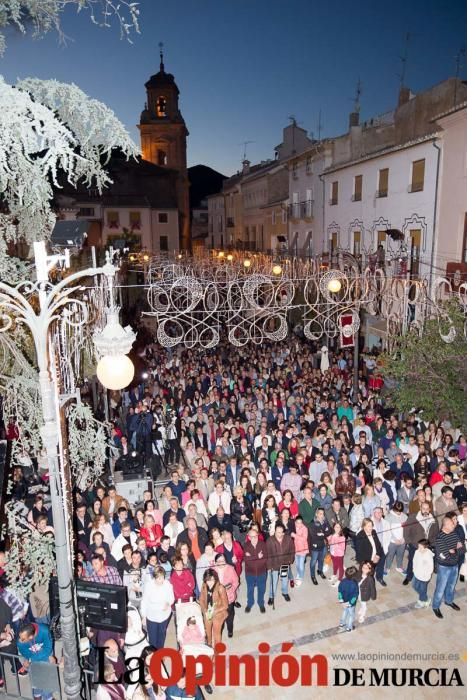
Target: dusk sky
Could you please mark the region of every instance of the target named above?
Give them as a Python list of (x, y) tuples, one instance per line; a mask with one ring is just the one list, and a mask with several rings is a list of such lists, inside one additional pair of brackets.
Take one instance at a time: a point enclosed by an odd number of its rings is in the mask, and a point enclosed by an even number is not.
[[(377, 3), (372, 0), (321, 2), (310, 0), (173, 0), (169, 3), (158, 0), (141, 0), (141, 35), (134, 35), (132, 44), (120, 40), (118, 28), (102, 29), (93, 25), (84, 11), (79, 17), (73, 9), (66, 12), (63, 25), (70, 39), (63, 47), (53, 32), (41, 40), (25, 39), (17, 33), (9, 33), (6, 55), (0, 61), (0, 73), (10, 82), (30, 76), (77, 83), (87, 94), (103, 101), (113, 109), (140, 144), (136, 126), (145, 100), (144, 82), (159, 69), (158, 42), (164, 41), (166, 71), (174, 73), (181, 94), (179, 103), (190, 133), (188, 144), (189, 164), (205, 163), (228, 175), (239, 169), (243, 151), (242, 141), (255, 141), (248, 145), (248, 158), (254, 162), (274, 156), (274, 146), (279, 143), (289, 115), (295, 115), (300, 126), (316, 134), (319, 110), (322, 114), (322, 137), (345, 132), (358, 78), (362, 81), (361, 112), (362, 120), (393, 108), (397, 99), (401, 56), (407, 31), (411, 34), (408, 50), (406, 85), (417, 92), (455, 74), (456, 53), (467, 43), (467, 0), (394, 0), (390, 3)], [(467, 57), (460, 76), (467, 79)]]

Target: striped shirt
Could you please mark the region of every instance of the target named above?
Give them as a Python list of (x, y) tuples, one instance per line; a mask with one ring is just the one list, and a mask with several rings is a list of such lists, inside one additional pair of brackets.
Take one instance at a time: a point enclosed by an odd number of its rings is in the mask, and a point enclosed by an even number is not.
[[(448, 534), (441, 530), (438, 535), (435, 542), (435, 553), (438, 564), (445, 566), (457, 566), (461, 550), (456, 547), (460, 540), (457, 533), (455, 530)], [(449, 551), (454, 549), (454, 555)]]
[(105, 568), (105, 572), (103, 576), (99, 575), (93, 570), (91, 574), (85, 576), (83, 580), (91, 581), (97, 583), (111, 584), (118, 585), (122, 586), (123, 584), (121, 577), (119, 573), (115, 567), (107, 566)]

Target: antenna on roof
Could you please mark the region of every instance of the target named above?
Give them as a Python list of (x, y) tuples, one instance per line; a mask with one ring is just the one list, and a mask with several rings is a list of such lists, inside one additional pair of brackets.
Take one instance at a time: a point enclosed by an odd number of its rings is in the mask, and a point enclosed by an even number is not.
[(362, 93), (362, 89), (360, 77), (359, 76), (357, 83), (355, 96), (354, 103), (354, 112), (356, 113), (360, 113), (360, 98)]
[(318, 116), (317, 132), (318, 136), (318, 141), (322, 140), (321, 139), (322, 123), (322, 113), (320, 108)]
[(458, 80), (462, 71), (464, 67), (464, 61), (467, 51), (466, 46), (462, 45), (459, 51), (456, 56), (456, 68), (455, 77), (456, 79), (454, 87), (454, 100), (453, 105), (455, 106), (457, 102), (457, 90)]
[(255, 143), (255, 141), (249, 140), (242, 142), (238, 145), (242, 145), (244, 146), (243, 157), (243, 161), (247, 160), (247, 146), (250, 144)]
[(411, 35), (408, 31), (405, 36), (405, 41), (404, 46), (403, 53), (400, 57), (401, 65), (401, 72), (397, 74), (400, 79), (400, 88), (404, 87), (405, 83), (407, 64), (409, 43), (411, 39)]

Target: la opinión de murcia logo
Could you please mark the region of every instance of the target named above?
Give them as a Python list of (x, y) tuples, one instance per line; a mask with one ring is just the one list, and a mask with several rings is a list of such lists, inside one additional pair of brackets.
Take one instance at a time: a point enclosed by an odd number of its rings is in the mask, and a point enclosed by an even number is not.
[[(438, 687), (465, 686), (458, 668), (381, 668), (329, 668), (327, 657), (321, 654), (294, 656), (291, 652), (294, 642), (284, 642), (281, 646), (281, 654), (270, 657), (271, 646), (263, 642), (257, 645), (258, 654), (225, 655), (227, 648), (222, 642), (214, 646), (214, 655), (184, 655), (174, 648), (164, 648), (156, 651), (151, 655), (149, 669), (153, 682), (164, 687), (174, 685), (184, 676), (186, 681), (186, 693), (195, 696), (197, 687), (212, 684), (218, 687), (267, 687), (273, 685), (288, 687), (296, 685), (303, 687), (343, 686), (356, 687), (362, 686), (379, 687)], [(125, 660), (127, 671), (113, 683), (145, 684), (145, 663), (140, 657), (132, 657)], [(98, 647), (98, 683), (110, 683), (104, 679), (105, 647)]]
[[(176, 684), (185, 675), (187, 693), (196, 694), (196, 687), (211, 684), (220, 687), (238, 687), (269, 686), (273, 683), (284, 688), (298, 684), (304, 687), (328, 685), (328, 660), (323, 654), (294, 656), (290, 652), (294, 645), (290, 642), (282, 643), (281, 653), (273, 657), (270, 656), (271, 647), (267, 642), (263, 642), (258, 645), (258, 654), (225, 655), (227, 648), (224, 643), (219, 643), (214, 646), (214, 655), (184, 655), (174, 648), (165, 648), (155, 651), (151, 656), (149, 670), (154, 683), (166, 687)], [(145, 669), (143, 660), (137, 657), (132, 657), (125, 660), (127, 671), (115, 683), (122, 682), (132, 684), (145, 682)], [(97, 682), (104, 682), (104, 659), (105, 647), (99, 647), (99, 678)]]

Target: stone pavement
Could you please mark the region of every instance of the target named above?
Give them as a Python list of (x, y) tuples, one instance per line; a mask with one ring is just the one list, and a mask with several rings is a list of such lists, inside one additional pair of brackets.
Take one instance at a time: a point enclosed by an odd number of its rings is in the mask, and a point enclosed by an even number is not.
[[(215, 688), (213, 698), (223, 700), (262, 700), (266, 698), (311, 698), (348, 697), (358, 693), (359, 698), (393, 698), (396, 693), (398, 700), (408, 700), (444, 697), (450, 700), (467, 697), (465, 688), (453, 686), (444, 688), (434, 687), (367, 687), (370, 682), (369, 668), (376, 668), (379, 672), (384, 668), (447, 668), (450, 679), (453, 667), (458, 668), (464, 684), (467, 685), (467, 598), (465, 584), (457, 583), (457, 599), (462, 611), (456, 612), (443, 605), (444, 620), (438, 620), (430, 609), (413, 609), (417, 597), (411, 586), (402, 587), (403, 577), (395, 571), (385, 578), (389, 586), (383, 588), (377, 584), (377, 600), (368, 604), (367, 618), (363, 626), (357, 623), (353, 633), (341, 632), (338, 626), (341, 606), (337, 603), (337, 589), (320, 578), (318, 586), (313, 586), (307, 569), (305, 582), (300, 588), (291, 590), (291, 602), (287, 603), (279, 592), (276, 596), (276, 610), (267, 606), (267, 614), (261, 615), (257, 606), (248, 614), (244, 613), (246, 586), (242, 583), (239, 598), (243, 608), (236, 611), (233, 639), (228, 639), (226, 633), (223, 640), (228, 646), (227, 653), (242, 654), (255, 653), (259, 642), (269, 642), (273, 653), (280, 653), (281, 642), (294, 641), (293, 654), (324, 654), (328, 659), (331, 683), (335, 677), (331, 668), (365, 668), (366, 687), (313, 687), (303, 688), (298, 684), (290, 688), (271, 687), (267, 688)], [(347, 653), (374, 654), (379, 652), (390, 654), (412, 653), (459, 654), (459, 660), (399, 660), (333, 660), (330, 655)], [(174, 639), (171, 625), (167, 642), (172, 643)], [(433, 590), (433, 581), (429, 588), (429, 595)]]

